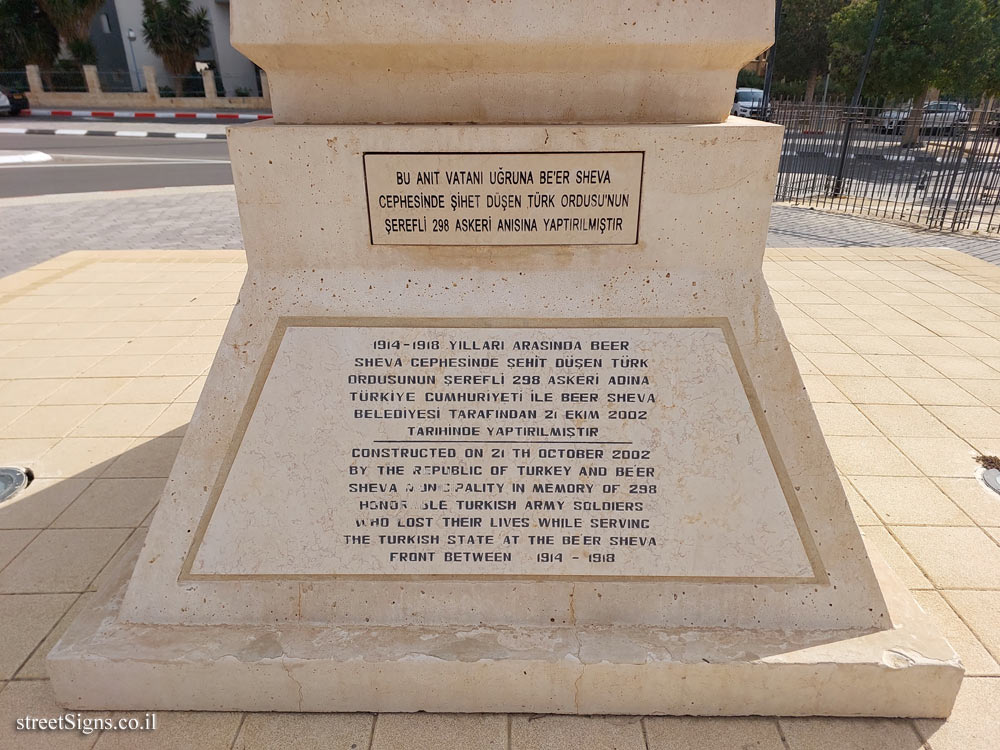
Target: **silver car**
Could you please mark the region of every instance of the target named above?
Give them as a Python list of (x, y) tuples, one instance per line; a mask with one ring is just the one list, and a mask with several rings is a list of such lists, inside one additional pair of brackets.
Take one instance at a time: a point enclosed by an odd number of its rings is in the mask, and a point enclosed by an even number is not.
[[(921, 128), (922, 132), (941, 133), (951, 132), (969, 122), (970, 115), (969, 110), (961, 103), (949, 101), (932, 101), (925, 106)], [(876, 126), (881, 132), (898, 134), (903, 133), (912, 110), (911, 106), (883, 111), (877, 117), (875, 122)]]

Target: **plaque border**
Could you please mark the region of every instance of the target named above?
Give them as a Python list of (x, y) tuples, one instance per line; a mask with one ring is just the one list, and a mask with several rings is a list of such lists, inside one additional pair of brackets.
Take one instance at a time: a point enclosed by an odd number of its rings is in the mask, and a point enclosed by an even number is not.
[[(447, 247), (460, 248), (473, 246), (490, 247), (583, 247), (604, 246), (631, 247), (639, 244), (645, 173), (645, 150), (594, 151), (568, 150), (564, 151), (407, 151), (400, 152), (391, 151), (362, 151), (362, 170), (364, 179), (366, 196), (366, 213), (368, 218), (369, 238), (370, 247)], [(579, 154), (637, 154), (641, 155), (638, 198), (636, 209), (636, 229), (634, 242), (552, 243), (511, 243), (497, 244), (485, 242), (469, 243), (375, 243), (372, 223), (370, 198), (367, 171), (367, 156), (451, 156), (474, 155), (478, 156), (549, 155), (556, 154), (568, 155)]]
[[(422, 581), (462, 582), (545, 581), (588, 583), (619, 582), (715, 583), (730, 584), (829, 584), (829, 579), (801, 506), (753, 385), (729, 317), (629, 318), (418, 318), (303, 316), (280, 316), (269, 337), (268, 343), (196, 530), (183, 560), (177, 581)], [(192, 568), (242, 442), (286, 332), (289, 327), (448, 328), (660, 328), (673, 329), (690, 328), (717, 329), (722, 332), (757, 426), (813, 573), (812, 577), (642, 576), (515, 574), (370, 574), (305, 573), (299, 574), (238, 574), (194, 573)]]

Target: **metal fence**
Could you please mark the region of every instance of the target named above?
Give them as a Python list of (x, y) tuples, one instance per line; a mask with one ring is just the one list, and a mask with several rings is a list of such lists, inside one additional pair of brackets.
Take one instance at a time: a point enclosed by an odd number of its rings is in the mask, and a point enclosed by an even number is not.
[(29, 88), (26, 72), (23, 68), (19, 70), (0, 70), (0, 85), (14, 91), (27, 91)]
[(775, 200), (899, 220), (945, 231), (1000, 232), (1000, 108), (974, 108), (949, 102), (933, 103), (925, 110), (918, 134), (908, 106), (875, 101), (853, 109), (843, 103), (809, 104), (792, 100), (774, 100), (767, 118), (786, 127)]
[[(131, 72), (127, 70), (104, 70), (98, 72), (98, 78), (100, 87), (102, 92), (123, 93), (132, 92), (137, 90), (133, 84), (133, 76)], [(139, 84), (141, 89), (143, 82), (140, 78)]]
[(40, 73), (44, 90), (52, 92), (87, 92), (86, 80), (81, 69), (58, 69), (46, 70), (42, 69)]

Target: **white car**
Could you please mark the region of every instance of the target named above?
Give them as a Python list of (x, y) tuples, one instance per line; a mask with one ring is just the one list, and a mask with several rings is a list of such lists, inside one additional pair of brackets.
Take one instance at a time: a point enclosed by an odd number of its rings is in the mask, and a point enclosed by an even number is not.
[(734, 102), (731, 111), (731, 115), (742, 117), (747, 117), (760, 118), (762, 113), (763, 99), (764, 90), (753, 88), (737, 88), (735, 94)]
[[(947, 101), (934, 101), (925, 105), (921, 128), (922, 132), (951, 132), (967, 123), (970, 117), (969, 111), (962, 103)], [(876, 127), (884, 133), (894, 133), (899, 134), (903, 132), (911, 113), (911, 106), (902, 108), (884, 111), (876, 117)]]

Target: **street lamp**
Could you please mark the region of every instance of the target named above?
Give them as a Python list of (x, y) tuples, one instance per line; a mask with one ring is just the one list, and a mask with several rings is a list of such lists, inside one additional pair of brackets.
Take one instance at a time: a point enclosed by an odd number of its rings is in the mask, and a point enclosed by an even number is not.
[(128, 28), (127, 32), (127, 36), (129, 43), (133, 66), (135, 77), (135, 90), (142, 90), (140, 83), (141, 80), (138, 67), (136, 61), (133, 43), (137, 37), (135, 32), (132, 28)]

